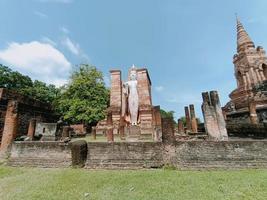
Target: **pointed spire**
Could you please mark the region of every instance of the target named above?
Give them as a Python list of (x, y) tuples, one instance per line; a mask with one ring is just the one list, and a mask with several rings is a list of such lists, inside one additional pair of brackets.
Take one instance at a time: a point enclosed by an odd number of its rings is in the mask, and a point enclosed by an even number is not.
[(253, 42), (250, 38), (248, 34), (244, 28), (242, 24), (236, 15), (237, 27), (237, 51), (240, 52), (240, 51), (245, 49), (249, 47), (255, 47), (254, 43)]

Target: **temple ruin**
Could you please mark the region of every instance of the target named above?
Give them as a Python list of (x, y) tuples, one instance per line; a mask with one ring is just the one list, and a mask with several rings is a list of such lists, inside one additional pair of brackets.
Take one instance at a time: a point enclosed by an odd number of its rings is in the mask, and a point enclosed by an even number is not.
[[(198, 121), (193, 103), (184, 107), (185, 117), (180, 118), (177, 125), (172, 117), (161, 117), (160, 106), (152, 106), (151, 82), (148, 70), (144, 68), (131, 67), (128, 71), (126, 80), (123, 80), (121, 70), (115, 69), (110, 71), (111, 82), (110, 91), (110, 104), (106, 111), (106, 117), (95, 126), (88, 128), (85, 124), (67, 125), (58, 116), (54, 116), (51, 106), (6, 89), (0, 89), (0, 139), (1, 143), (0, 152), (9, 151), (10, 155), (6, 161), (8, 165), (16, 166), (66, 167), (71, 166), (93, 169), (97, 168), (122, 169), (159, 168), (165, 166), (172, 166), (183, 169), (194, 168), (267, 168), (267, 162), (267, 106), (267, 58), (262, 47), (256, 48), (240, 21), (237, 19), (237, 53), (234, 57), (235, 75), (237, 82), (237, 88), (230, 95), (231, 100), (222, 109), (218, 91), (202, 92), (203, 102), (201, 106), (204, 120), (204, 124)], [(74, 135), (78, 137), (85, 137), (89, 134), (89, 140), (80, 139), (75, 141)], [(27, 140), (13, 141), (22, 135), (27, 136)], [(247, 139), (252, 133), (256, 133), (257, 140)], [(96, 141), (100, 135), (104, 141)], [(42, 135), (41, 138), (36, 139), (36, 135)]]
[[(152, 106), (151, 86), (151, 82), (147, 68), (137, 68), (134, 66), (129, 69), (128, 76), (128, 81), (122, 81), (122, 75), (120, 70), (110, 70), (111, 79), (110, 106), (107, 111), (106, 125), (113, 134), (118, 134), (124, 139), (131, 141), (144, 140), (161, 141), (161, 123), (160, 110), (159, 106)], [(109, 130), (108, 135), (111, 134)]]
[(266, 92), (260, 90), (259, 88), (267, 84), (267, 58), (265, 50), (260, 45), (256, 48), (254, 43), (249, 36), (239, 19), (237, 19), (237, 54), (235, 54), (233, 58), (233, 62), (235, 67), (235, 76), (237, 83), (237, 87), (229, 96), (231, 100), (223, 108), (226, 118), (229, 123), (250, 123), (255, 124), (262, 123), (264, 119), (267, 114), (267, 96)]

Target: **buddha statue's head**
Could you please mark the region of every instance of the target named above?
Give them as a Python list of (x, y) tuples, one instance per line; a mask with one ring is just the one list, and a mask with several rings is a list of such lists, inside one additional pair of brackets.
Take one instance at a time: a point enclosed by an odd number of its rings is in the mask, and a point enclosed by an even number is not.
[(134, 64), (130, 70), (129, 77), (130, 80), (137, 80), (137, 72), (135, 67)]

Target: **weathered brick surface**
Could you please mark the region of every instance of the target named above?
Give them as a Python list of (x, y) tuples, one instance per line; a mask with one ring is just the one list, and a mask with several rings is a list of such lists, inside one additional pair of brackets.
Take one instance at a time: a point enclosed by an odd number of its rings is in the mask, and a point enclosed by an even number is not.
[(162, 118), (162, 141), (166, 143), (173, 142), (175, 140), (174, 133), (174, 125), (173, 118)]
[(5, 119), (4, 127), (1, 144), (0, 151), (4, 151), (8, 149), (15, 137), (16, 137), (18, 125), (18, 102), (16, 101), (10, 100), (8, 103)]
[(10, 157), (8, 161), (8, 165), (13, 166), (21, 166), (42, 167), (67, 167), (71, 166), (71, 151), (69, 145), (64, 143), (56, 142), (34, 142), (32, 141), (28, 142), (25, 141), (21, 142), (14, 142), (12, 145), (11, 151), (10, 153)]
[(72, 128), (73, 132), (77, 135), (81, 136), (85, 136), (87, 132), (87, 127), (83, 124), (73, 124), (75, 125), (70, 125), (70, 128)]
[[(179, 141), (170, 143), (140, 142), (118, 143), (101, 143), (97, 142), (93, 143), (88, 143), (87, 159), (85, 164), (85, 168), (93, 169), (95, 168), (118, 169), (131, 169), (160, 167), (166, 164), (170, 164), (178, 168), (185, 169), (225, 168), (229, 169), (240, 168), (267, 168), (267, 140), (261, 141), (225, 141), (221, 142), (209, 141)], [(12, 166), (27, 166), (50, 167), (66, 167), (71, 166), (71, 153), (70, 148), (67, 144), (63, 144), (58, 142), (14, 142), (12, 146), (11, 153), (8, 164)]]
[(27, 136), (31, 138), (32, 139), (33, 139), (35, 132), (36, 123), (36, 119), (31, 119), (29, 123), (28, 131)]
[(192, 133), (197, 133), (198, 131), (198, 124), (195, 113), (195, 109), (193, 104), (191, 104), (189, 105), (190, 111), (191, 125), (191, 129)]
[(191, 121), (189, 109), (186, 105), (186, 107), (184, 107), (185, 111), (186, 123), (187, 131), (190, 132), (191, 132)]
[[(265, 92), (261, 91), (254, 91), (254, 87), (257, 86), (267, 80), (267, 66), (266, 68), (267, 58), (266, 53), (263, 47), (260, 46), (256, 47), (254, 43), (249, 36), (242, 24), (238, 19), (237, 21), (237, 52), (234, 56), (233, 59), (236, 82), (237, 82), (237, 88), (231, 92), (229, 96), (231, 101), (227, 103), (224, 109), (227, 115), (237, 112), (247, 111), (251, 108), (249, 105), (251, 101), (255, 102), (256, 106), (260, 109), (267, 106), (267, 97)], [(257, 123), (256, 115), (255, 111), (250, 118), (252, 123)], [(234, 118), (237, 115), (232, 115), (230, 120)]]
[(184, 133), (184, 125), (182, 119), (178, 119), (178, 133)]
[(144, 167), (148, 168), (153, 167), (160, 167), (166, 164), (170, 164), (182, 169), (193, 169), (216, 168), (226, 168), (230, 169), (235, 168), (267, 168), (267, 141), (225, 141), (221, 142), (207, 141), (183, 141), (166, 144), (162, 143), (114, 143), (110, 144), (104, 143), (88, 143), (88, 155), (86, 164), (86, 168), (107, 168), (111, 169), (116, 168), (122, 169), (133, 168), (140, 168)]
[(154, 167), (158, 167), (162, 166), (163, 162), (162, 153), (162, 143), (146, 142), (140, 142), (118, 143), (114, 143), (88, 143), (88, 152), (87, 161), (85, 167), (88, 168), (100, 168), (117, 169), (115, 168), (124, 169), (149, 168)]
[(221, 142), (207, 141), (188, 141), (184, 142), (176, 142), (174, 147), (176, 152), (171, 156), (169, 161), (174, 165), (179, 168), (199, 168), (197, 169), (206, 168), (230, 168), (228, 169), (237, 168), (267, 168), (267, 141), (225, 141)]
[(121, 71), (119, 70), (112, 70), (110, 71), (111, 77), (111, 82), (110, 99), (110, 106), (112, 107), (121, 108), (122, 98), (121, 78)]

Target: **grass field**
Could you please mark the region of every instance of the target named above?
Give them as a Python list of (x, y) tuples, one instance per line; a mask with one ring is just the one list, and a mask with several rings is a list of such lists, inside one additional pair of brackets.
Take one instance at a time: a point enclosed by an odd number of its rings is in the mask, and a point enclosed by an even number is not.
[(15, 168), (0, 166), (0, 200), (81, 200), (85, 199), (96, 200), (140, 200), (144, 199), (149, 200), (160, 200), (164, 199), (171, 200), (195, 200), (226, 200), (230, 199), (237, 200), (241, 199), (262, 200), (267, 200), (267, 170), (251, 170), (229, 171), (186, 171), (164, 170), (117, 171), (92, 171), (81, 169), (49, 169), (27, 168)]

